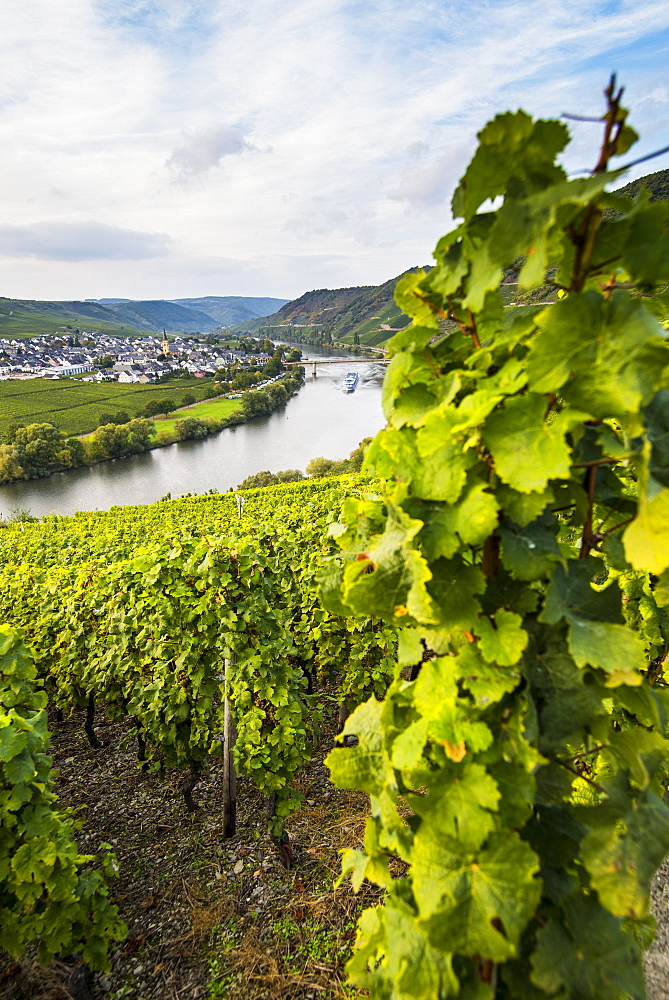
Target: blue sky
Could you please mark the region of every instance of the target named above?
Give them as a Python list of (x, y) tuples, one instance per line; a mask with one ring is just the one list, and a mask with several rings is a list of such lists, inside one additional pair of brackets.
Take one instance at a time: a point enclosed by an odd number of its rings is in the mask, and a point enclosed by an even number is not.
[[(497, 112), (522, 107), (535, 116), (602, 113), (602, 90), (615, 70), (642, 140), (630, 155), (640, 156), (669, 143), (669, 4), (652, 0), (486, 0), (379, 0), (357, 3), (327, 0), (146, 0), (7, 0), (1, 46), (0, 114), (3, 155), (0, 225), (0, 288), (4, 296), (59, 299), (113, 296), (147, 298), (242, 294), (294, 297), (311, 288), (378, 283), (430, 258), (435, 242), (450, 226), (450, 195), (475, 147), (477, 131)], [(571, 170), (585, 169), (596, 160), (597, 127), (577, 124), (563, 162)], [(632, 170), (631, 178), (669, 165), (668, 155)]]

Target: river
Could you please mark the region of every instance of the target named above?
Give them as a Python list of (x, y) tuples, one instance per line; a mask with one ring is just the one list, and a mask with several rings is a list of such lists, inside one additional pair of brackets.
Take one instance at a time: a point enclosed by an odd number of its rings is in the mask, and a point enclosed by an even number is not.
[[(169, 492), (174, 498), (189, 492), (201, 494), (213, 489), (223, 492), (235, 487), (248, 475), (267, 469), (274, 472), (291, 468), (304, 470), (310, 459), (319, 456), (335, 459), (345, 459), (365, 436), (372, 436), (385, 424), (381, 404), (381, 389), (385, 366), (372, 362), (346, 366), (352, 356), (301, 346), (303, 353), (308, 358), (341, 359), (341, 364), (321, 365), (314, 379), (308, 364), (305, 385), (282, 407), (269, 416), (257, 418), (244, 425), (227, 429), (202, 441), (183, 442), (128, 458), (105, 462), (95, 466), (55, 474), (47, 478), (0, 487), (0, 516), (7, 517), (16, 505), (29, 509), (36, 517), (51, 513), (71, 514), (78, 510), (108, 509), (113, 506), (156, 502)], [(342, 393), (341, 382), (347, 371), (355, 369), (359, 374), (359, 383), (354, 393)]]

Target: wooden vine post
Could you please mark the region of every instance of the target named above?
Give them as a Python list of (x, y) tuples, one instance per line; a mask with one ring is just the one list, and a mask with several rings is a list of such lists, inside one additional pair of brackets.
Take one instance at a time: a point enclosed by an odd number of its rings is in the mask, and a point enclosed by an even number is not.
[(223, 766), (223, 828), (225, 837), (232, 837), (236, 830), (236, 773), (232, 751), (236, 741), (236, 729), (230, 706), (228, 694), (235, 665), (235, 658), (234, 653), (230, 658), (225, 660), (225, 690), (224, 713)]

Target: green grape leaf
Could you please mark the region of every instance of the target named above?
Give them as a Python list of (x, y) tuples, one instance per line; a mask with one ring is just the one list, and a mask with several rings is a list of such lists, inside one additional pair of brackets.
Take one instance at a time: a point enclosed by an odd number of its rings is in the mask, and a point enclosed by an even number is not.
[(594, 1000), (605, 997), (609, 1000), (626, 1000), (630, 997), (639, 998), (645, 997), (645, 990), (641, 949), (630, 934), (626, 933), (618, 920), (600, 908), (595, 898), (577, 895), (564, 902), (566, 920), (564, 925), (559, 919), (551, 918), (537, 934), (537, 948), (532, 957), (532, 981), (549, 995)]
[(641, 670), (647, 665), (643, 641), (623, 621), (620, 589), (615, 582), (601, 591), (592, 588), (590, 580), (603, 569), (601, 561), (592, 558), (570, 561), (566, 567), (557, 565), (551, 578), (544, 607), (539, 616), (539, 620), (555, 624), (563, 618), (569, 623), (568, 640), (569, 649), (578, 666), (583, 667), (588, 664), (606, 671), (608, 685), (628, 684), (637, 685), (642, 682)]
[(570, 467), (570, 450), (561, 427), (554, 425), (543, 425), (542, 421), (546, 408), (546, 401), (543, 396), (533, 393), (507, 400), (504, 409), (495, 411), (486, 421), (483, 438), (494, 458), (496, 472), (504, 482), (519, 492), (531, 493), (543, 490), (552, 478), (568, 478)]
[(523, 527), (540, 517), (547, 506), (555, 501), (553, 490), (550, 486), (543, 490), (523, 493), (512, 489), (504, 483), (500, 483), (496, 491), (496, 498), (504, 512), (510, 520)]
[[(382, 401), (384, 412), (392, 424), (399, 427), (406, 423), (412, 424), (415, 417), (428, 402), (428, 398), (432, 397), (432, 405), (435, 405), (434, 386), (434, 373), (423, 350), (418, 356), (403, 349), (393, 357), (386, 370), (382, 392)], [(415, 336), (420, 328), (410, 327), (408, 329)], [(430, 339), (434, 334), (434, 330), (429, 330), (425, 339)], [(400, 407), (405, 411), (401, 418), (397, 412)]]
[(625, 123), (620, 130), (617, 140), (616, 147), (616, 155), (621, 156), (630, 149), (639, 139), (639, 135), (629, 124)]
[(534, 773), (528, 772), (525, 768), (516, 766), (506, 761), (500, 761), (495, 764), (488, 765), (488, 771), (495, 781), (500, 792), (499, 811), (499, 825), (509, 828), (518, 829), (522, 828), (534, 812), (536, 779)]
[(23, 749), (20, 753), (13, 757), (5, 763), (5, 773), (9, 781), (13, 784), (17, 784), (28, 781), (34, 777), (36, 773), (35, 762), (32, 756), (27, 749)]
[(402, 628), (398, 630), (398, 648), (397, 659), (399, 664), (403, 666), (413, 665), (421, 662), (423, 656), (424, 648), (422, 642), (422, 634), (420, 630), (416, 628)]
[(597, 590), (590, 584), (593, 579), (599, 577), (606, 577), (606, 568), (602, 561), (593, 557), (585, 559), (571, 560), (566, 566), (559, 564), (554, 568), (548, 588), (544, 607), (539, 617), (540, 621), (556, 624), (563, 618), (569, 621), (605, 621), (623, 624), (621, 591), (615, 582), (602, 590)]
[(648, 406), (643, 411), (644, 421), (647, 435), (651, 445), (651, 451), (648, 467), (650, 478), (665, 487), (669, 487), (669, 389), (661, 389), (655, 395)]
[(413, 687), (413, 706), (427, 722), (428, 735), (443, 746), (451, 759), (461, 759), (469, 751), (477, 752), (488, 747), (492, 739), (492, 734), (488, 726), (474, 716), (460, 710), (454, 660), (452, 657), (439, 657), (425, 662)]
[(494, 621), (486, 617), (480, 618), (476, 626), (476, 631), (479, 638), (479, 646), (484, 659), (489, 663), (496, 663), (502, 666), (512, 666), (519, 661), (528, 641), (528, 634), (521, 626), (522, 621), (521, 617), (513, 612), (500, 610), (495, 613)]
[(555, 537), (559, 526), (551, 515), (545, 515), (522, 527), (508, 521), (499, 529), (498, 533), (502, 541), (502, 549), (501, 556), (503, 565), (519, 580), (528, 581), (539, 579), (550, 572), (554, 563), (563, 560)]
[(394, 741), (392, 747), (392, 763), (395, 768), (406, 771), (415, 769), (419, 764), (427, 738), (428, 730), (428, 719), (420, 718), (407, 727)]
[(557, 221), (563, 228), (580, 213), (581, 207), (600, 194), (606, 184), (616, 174), (599, 174), (592, 177), (561, 181), (536, 190), (534, 185), (515, 185), (508, 191), (503, 205), (496, 214), (496, 220), (490, 239), (492, 257), (504, 265), (521, 257), (525, 258), (518, 277), (518, 284), (521, 288), (544, 284), (546, 270), (554, 251)]
[(669, 608), (669, 569), (665, 569), (662, 573), (654, 589), (654, 593), (658, 606), (665, 608)]
[(611, 792), (611, 799), (600, 807), (580, 810), (578, 818), (594, 827), (581, 844), (581, 856), (602, 905), (617, 917), (643, 918), (648, 912), (650, 879), (669, 849), (669, 808), (650, 790), (640, 791), (635, 798), (628, 797), (623, 774), (605, 784)]
[(642, 404), (649, 401), (662, 382), (662, 371), (669, 362), (669, 349), (659, 323), (641, 300), (624, 291), (614, 291), (609, 301), (593, 290), (571, 295), (545, 310), (536, 318), (540, 331), (533, 341), (526, 361), (530, 388), (536, 392), (559, 392), (566, 402), (601, 419), (635, 414)]
[(661, 732), (665, 731), (667, 724), (669, 701), (663, 689), (646, 685), (633, 687), (619, 687), (611, 693), (613, 695), (615, 704), (623, 707), (634, 716), (644, 726), (654, 728)]
[(398, 477), (405, 479), (412, 478), (418, 464), (415, 441), (416, 433), (413, 429), (406, 427), (400, 428), (389, 427), (379, 432), (368, 448), (365, 457), (365, 465), (368, 470), (380, 477), (391, 479)]
[(471, 762), (465, 762), (448, 772), (441, 771), (435, 779), (431, 775), (426, 779), (427, 795), (406, 794), (405, 798), (416, 814), (434, 824), (466, 850), (477, 850), (496, 826), (494, 814), (498, 809), (500, 794), (497, 784), (481, 765)]
[(643, 679), (641, 672), (648, 665), (643, 641), (627, 626), (601, 622), (574, 620), (570, 622), (568, 644), (577, 666), (582, 667), (588, 664), (605, 670), (608, 675), (606, 683), (611, 686), (622, 684), (640, 685)]
[(564, 177), (564, 172), (553, 163), (554, 157), (568, 143), (568, 132), (564, 124), (556, 121), (534, 121), (523, 111), (498, 115), (478, 133), (479, 145), (452, 199), (453, 217), (469, 219), (483, 202), (504, 194), (511, 178), (533, 175), (554, 183)]
[(653, 480), (640, 482), (640, 490), (637, 517), (626, 529), (623, 536), (626, 557), (634, 568), (660, 575), (669, 567), (669, 488), (660, 489)]
[(465, 452), (459, 439), (454, 432), (463, 423), (462, 416), (455, 407), (443, 407), (432, 412), (425, 420), (416, 437), (416, 453), (412, 461), (411, 481), (413, 494), (428, 500), (439, 500), (453, 503), (459, 498), (466, 481), (466, 473), (476, 460), (476, 452)]
[(466, 226), (460, 225), (442, 237), (438, 242), (433, 255), (439, 266), (432, 269), (427, 279), (430, 287), (444, 298), (453, 296), (461, 286), (462, 280), (469, 270), (469, 260), (463, 252), (463, 246), (461, 238), (466, 232)]
[(332, 782), (339, 788), (360, 789), (374, 795), (380, 795), (389, 779), (394, 784), (393, 772), (383, 748), (380, 722), (384, 705), (372, 698), (357, 708), (348, 718), (339, 737), (356, 736), (359, 742), (355, 747), (335, 748), (324, 761), (330, 770)]
[(460, 556), (454, 556), (451, 560), (440, 559), (432, 563), (432, 579), (428, 581), (427, 588), (433, 599), (435, 608), (433, 621), (437, 621), (440, 627), (446, 629), (459, 629), (473, 633), (481, 607), (475, 596), (485, 591), (485, 580), (483, 574), (478, 566), (466, 565)]
[(422, 526), (422, 521), (412, 519), (398, 508), (390, 507), (384, 533), (373, 538), (367, 552), (359, 553), (355, 560), (348, 563), (344, 571), (344, 598), (353, 609), (360, 608), (367, 615), (376, 615), (391, 620), (400, 620), (408, 614), (419, 621), (428, 622), (435, 620), (435, 607), (424, 585), (432, 576), (424, 557), (413, 547), (413, 540)]
[(354, 893), (358, 892), (367, 876), (367, 872), (369, 861), (368, 855), (361, 851), (356, 849), (349, 848), (342, 853), (341, 872), (336, 884), (341, 885), (346, 876), (350, 876), (352, 886)]
[(457, 675), (478, 704), (482, 706), (498, 701), (506, 694), (514, 690), (520, 680), (520, 670), (517, 666), (513, 669), (504, 669), (497, 663), (489, 664), (483, 657), (480, 650), (480, 644), (475, 643), (466, 645), (454, 660)]
[(333, 614), (344, 616), (350, 613), (350, 609), (347, 603), (343, 600), (342, 589), (344, 570), (340, 559), (331, 557), (326, 559), (325, 557), (321, 559), (318, 573), (319, 595), (324, 607)]
[(399, 279), (395, 288), (394, 298), (396, 303), (405, 314), (411, 317), (418, 326), (438, 328), (438, 315), (436, 310), (429, 305), (428, 294), (422, 289), (422, 282), (426, 275), (425, 270), (418, 270), (404, 275)]
[(614, 733), (609, 739), (609, 744), (603, 756), (613, 758), (620, 767), (628, 771), (631, 784), (643, 790), (649, 786), (652, 775), (661, 761), (667, 757), (667, 740), (658, 732), (654, 732), (643, 729), (632, 729)]
[(433, 410), (437, 402), (435, 395), (424, 385), (419, 384), (409, 386), (403, 390), (390, 409), (389, 420), (392, 426), (398, 428), (407, 425), (416, 428), (423, 424), (427, 415)]
[(347, 966), (347, 973), (353, 983), (369, 991), (377, 1000), (439, 1000), (447, 1000), (461, 995), (458, 980), (453, 972), (451, 956), (432, 947), (425, 934), (417, 924), (410, 906), (396, 895), (391, 895), (384, 906), (365, 910), (360, 917), (355, 951)]
[(0, 729), (0, 760), (4, 761), (8, 761), (20, 754), (25, 749), (28, 739), (28, 733), (17, 729), (11, 724), (11, 720), (7, 716), (7, 724)]
[(499, 264), (490, 259), (487, 247), (485, 243), (479, 247), (478, 252), (471, 258), (470, 272), (466, 280), (466, 295), (462, 302), (463, 308), (470, 309), (478, 313), (482, 310), (488, 292), (497, 289), (503, 276), (503, 271)]
[(654, 202), (638, 209), (632, 216), (628, 239), (625, 247), (623, 259), (625, 269), (633, 280), (643, 285), (666, 284), (669, 280), (669, 206), (664, 202)]
[(441, 557), (450, 558), (464, 545), (479, 545), (494, 531), (497, 524), (499, 506), (494, 496), (489, 492), (486, 483), (473, 483), (463, 494), (455, 504), (441, 507), (425, 518), (425, 525), (420, 534), (420, 541), (427, 558), (431, 561)]
[(415, 835), (412, 856), (413, 887), (420, 918), (420, 926), (425, 928), (433, 945), (441, 950), (478, 955), (498, 961), (503, 961), (515, 955), (520, 936), (531, 918), (541, 895), (541, 881), (536, 877), (539, 867), (538, 858), (531, 848), (514, 832), (497, 833), (491, 836), (487, 846), (478, 852), (453, 853), (447, 848), (438, 828), (424, 823)]
[(23, 844), (16, 852), (11, 863), (12, 870), (20, 881), (26, 883), (43, 882), (52, 870), (57, 858), (57, 845), (44, 834), (31, 839), (29, 843)]

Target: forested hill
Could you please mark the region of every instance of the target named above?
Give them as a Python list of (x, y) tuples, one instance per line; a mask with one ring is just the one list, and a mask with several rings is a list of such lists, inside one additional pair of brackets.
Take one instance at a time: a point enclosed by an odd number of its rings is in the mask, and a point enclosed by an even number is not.
[(669, 169), (664, 169), (637, 179), (616, 190), (616, 194), (631, 198), (635, 198), (639, 192), (643, 189), (649, 192), (651, 202), (669, 200)]
[(323, 343), (342, 341), (352, 344), (359, 343), (373, 346), (386, 341), (393, 331), (405, 327), (409, 320), (394, 303), (394, 288), (401, 274), (378, 286), (363, 286), (334, 289), (320, 289), (307, 292), (297, 299), (285, 305), (270, 317), (241, 324), (233, 329), (237, 332), (254, 334), (266, 330), (271, 337), (290, 339), (291, 333), (302, 342)]
[[(266, 318), (252, 320), (234, 327), (235, 331), (258, 335), (259, 330), (266, 331), (272, 337), (290, 339), (291, 330), (295, 338), (301, 342), (320, 344), (333, 341), (374, 346), (384, 344), (392, 335), (393, 331), (405, 327), (409, 320), (394, 303), (394, 291), (399, 275), (378, 286), (362, 286), (355, 288), (323, 289), (307, 292)], [(633, 199), (642, 188), (649, 191), (651, 201), (669, 200), (669, 168), (642, 177), (619, 188), (616, 193)], [(534, 289), (531, 295), (519, 294), (512, 290), (513, 281), (509, 280), (503, 294), (504, 302), (511, 308), (542, 301), (549, 295), (549, 289)]]

